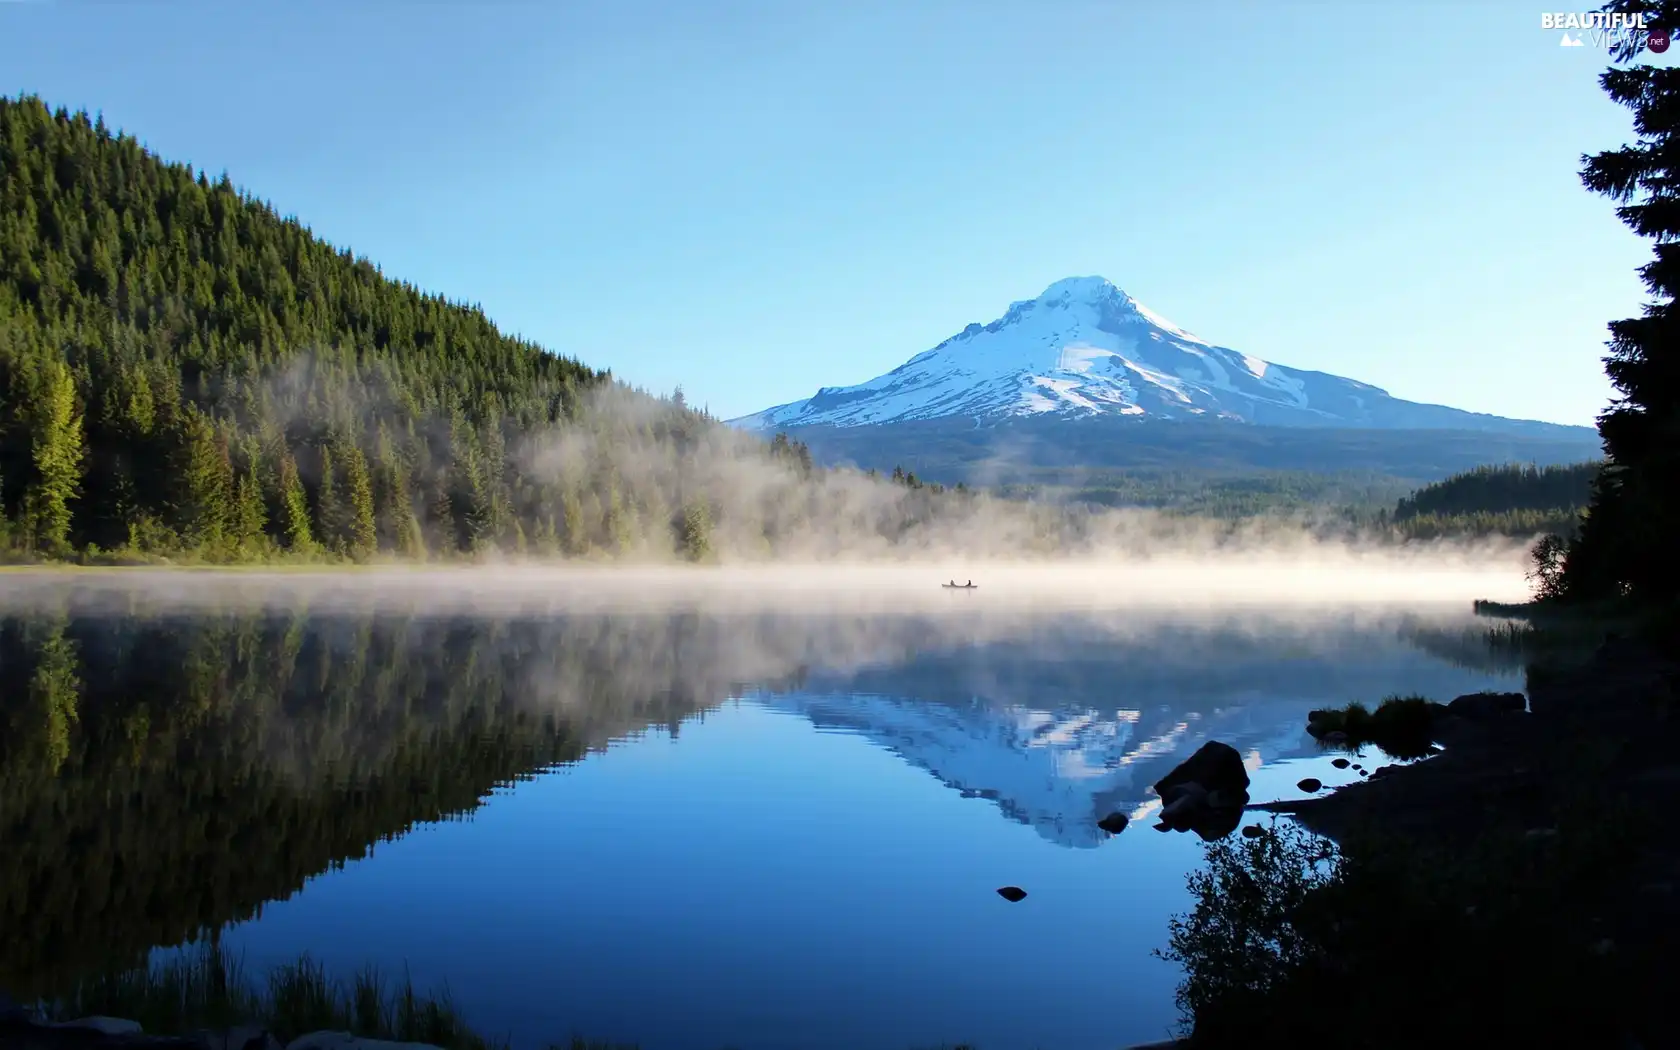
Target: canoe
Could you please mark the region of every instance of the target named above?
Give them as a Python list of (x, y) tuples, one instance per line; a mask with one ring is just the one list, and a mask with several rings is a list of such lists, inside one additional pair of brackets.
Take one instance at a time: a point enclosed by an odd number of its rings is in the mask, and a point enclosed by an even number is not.
[(946, 589), (977, 589), (978, 585), (969, 584), (963, 585), (957, 585), (949, 583), (941, 586)]

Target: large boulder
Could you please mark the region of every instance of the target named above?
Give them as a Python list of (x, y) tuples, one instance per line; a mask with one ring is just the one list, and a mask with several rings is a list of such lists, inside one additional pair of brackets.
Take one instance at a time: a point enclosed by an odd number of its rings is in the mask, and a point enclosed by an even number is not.
[(1198, 784), (1207, 792), (1219, 792), (1228, 797), (1246, 796), (1250, 781), (1240, 754), (1233, 746), (1217, 741), (1209, 741), (1154, 785), (1155, 793), (1165, 799), (1172, 788), (1188, 783)]
[(1509, 713), (1525, 712), (1527, 708), (1527, 699), (1522, 693), (1480, 692), (1458, 696), (1446, 705), (1446, 712), (1452, 716), (1475, 720), (1481, 720)]
[(1239, 753), (1229, 745), (1211, 740), (1153, 786), (1162, 801), (1158, 830), (1193, 831), (1208, 842), (1225, 837), (1236, 830), (1248, 800), (1249, 779)]

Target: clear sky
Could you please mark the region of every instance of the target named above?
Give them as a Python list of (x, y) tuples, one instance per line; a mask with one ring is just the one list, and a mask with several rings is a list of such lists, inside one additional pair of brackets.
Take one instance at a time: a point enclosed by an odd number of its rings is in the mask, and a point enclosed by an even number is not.
[(387, 274), (483, 307), (501, 326), (659, 392), (679, 385), (725, 418), (870, 378), (1067, 275), (1101, 274), (1183, 328), (1249, 354), (1376, 383), (1398, 396), (1521, 417), (1588, 424), (1612, 394), (1601, 368), (1606, 321), (1635, 312), (1644, 295), (1634, 270), (1649, 253), (1577, 179), (1580, 154), (1626, 141), (1632, 125), (1595, 84), (1606, 53), (1540, 29), (1540, 3), (1491, 0), (1284, 3), (1052, 0), (452, 2), (233, 3), (0, 1), (0, 91), (98, 111), (164, 156), (220, 171), (333, 242), (371, 257)]

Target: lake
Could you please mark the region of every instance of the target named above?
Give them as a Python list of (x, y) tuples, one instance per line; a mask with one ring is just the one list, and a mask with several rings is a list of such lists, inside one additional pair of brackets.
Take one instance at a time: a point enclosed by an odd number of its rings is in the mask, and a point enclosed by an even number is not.
[[(1303, 731), (1308, 709), (1414, 691), (1442, 700), (1481, 688), (1518, 688), (1515, 665), (1488, 652), (1465, 601), (1106, 603), (1009, 600), (991, 593), (793, 599), (733, 590), (717, 601), (686, 594), (533, 587), (492, 602), (468, 583), (387, 586), (163, 573), (0, 577), (0, 925), (0, 988), (35, 995), (212, 930), (256, 972), (307, 952), (344, 976), (370, 963), (426, 987), (445, 983), (473, 1025), (524, 1050), (573, 1035), (638, 1042), (647, 1050), (902, 1050), (968, 1041), (985, 1050), (1094, 1050), (1165, 1038), (1174, 1020), (1175, 968), (1155, 958), (1203, 848), (1196, 836), (1152, 830), (1150, 785), (1207, 739), (1225, 740), (1248, 757), (1255, 801), (1295, 796), (1301, 776), (1344, 782)], [(1135, 818), (1117, 837), (1095, 827), (1113, 810)], [(1019, 904), (995, 893), (1007, 884), (1028, 890)]]

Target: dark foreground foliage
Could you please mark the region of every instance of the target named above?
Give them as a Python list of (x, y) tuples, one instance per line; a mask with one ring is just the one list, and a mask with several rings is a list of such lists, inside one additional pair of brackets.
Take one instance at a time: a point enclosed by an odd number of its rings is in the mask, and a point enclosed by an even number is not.
[[(1639, 270), (1650, 296), (1641, 316), (1611, 322), (1606, 371), (1619, 396), (1598, 421), (1608, 464), (1595, 481), (1589, 510), (1577, 535), (1537, 550), (1539, 597), (1588, 603), (1625, 597), (1642, 604), (1670, 604), (1680, 597), (1680, 559), (1675, 558), (1675, 538), (1680, 535), (1680, 315), (1674, 300), (1680, 289), (1680, 187), (1672, 173), (1680, 140), (1680, 68), (1640, 60), (1645, 34), (1635, 34), (1615, 55), (1618, 64), (1602, 74), (1599, 82), (1611, 100), (1633, 112), (1637, 142), (1587, 157), (1581, 174), (1585, 187), (1618, 203), (1617, 216), (1634, 232), (1653, 241), (1654, 258)], [(1653, 27), (1680, 24), (1680, 0), (1611, 0), (1605, 11), (1642, 14)]]
[(1638, 951), (1607, 938), (1596, 913), (1629, 853), (1629, 825), (1585, 809), (1536, 835), (1514, 827), (1453, 848), (1372, 834), (1338, 848), (1284, 820), (1255, 837), (1229, 839), (1207, 845), (1207, 867), (1189, 877), (1195, 907), (1170, 923), (1170, 947), (1160, 955), (1186, 969), (1177, 999), (1193, 1046), (1316, 1046), (1385, 1050), (1483, 1041), (1486, 1046), (1621, 1046), (1625, 1034), (1645, 1027), (1641, 979), (1652, 972)]

